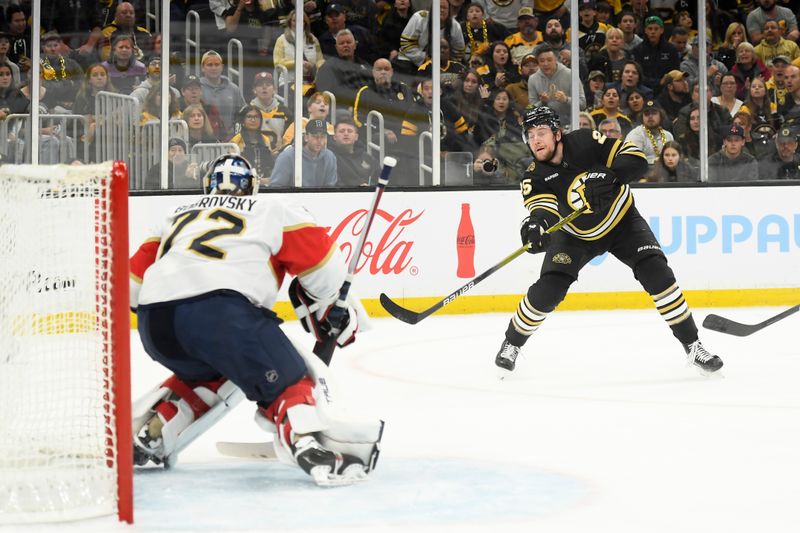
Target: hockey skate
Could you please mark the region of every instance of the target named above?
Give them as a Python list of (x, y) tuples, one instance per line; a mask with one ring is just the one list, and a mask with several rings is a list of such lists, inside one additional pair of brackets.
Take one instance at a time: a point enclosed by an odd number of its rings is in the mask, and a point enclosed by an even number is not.
[(708, 375), (717, 371), (724, 365), (721, 358), (708, 352), (699, 340), (689, 344), (683, 345), (687, 355), (688, 364), (695, 366), (701, 373)]
[(495, 360), (495, 364), (500, 370), (500, 378), (503, 378), (515, 369), (515, 363), (520, 353), (520, 347), (510, 344), (508, 340), (504, 340), (498, 353)]
[(314, 481), (318, 486), (327, 487), (343, 486), (367, 480), (368, 476), (365, 466), (356, 456), (334, 452), (323, 447), (314, 436), (309, 434), (300, 436), (292, 446), (294, 457), (297, 463)]

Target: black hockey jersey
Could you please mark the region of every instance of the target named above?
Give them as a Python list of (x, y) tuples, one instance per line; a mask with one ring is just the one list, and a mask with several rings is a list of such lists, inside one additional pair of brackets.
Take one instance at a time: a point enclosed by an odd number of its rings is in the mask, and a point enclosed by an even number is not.
[(619, 183), (615, 190), (615, 197), (609, 208), (602, 212), (587, 211), (562, 229), (568, 233), (582, 240), (593, 241), (607, 235), (619, 222), (634, 204), (633, 196), (628, 184), (646, 174), (648, 167), (644, 153), (636, 146), (621, 139), (610, 139), (594, 130), (580, 129), (562, 136), (563, 150), (562, 162), (556, 165), (534, 161), (527, 169), (521, 182), (521, 189), (525, 206), (531, 214), (543, 216), (550, 225), (584, 205), (584, 181), (591, 172), (609, 168)]

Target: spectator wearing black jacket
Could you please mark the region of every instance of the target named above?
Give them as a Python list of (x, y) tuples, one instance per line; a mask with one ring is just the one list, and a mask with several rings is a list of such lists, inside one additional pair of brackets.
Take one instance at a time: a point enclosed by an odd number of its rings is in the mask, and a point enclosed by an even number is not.
[(359, 138), (358, 129), (351, 119), (345, 118), (338, 121), (335, 127), (335, 133), (329, 147), (336, 157), (338, 178), (337, 185), (344, 187), (352, 187), (369, 185), (373, 179), (377, 178), (380, 168), (376, 158), (366, 152), (362, 145), (358, 143)]
[(677, 49), (667, 41), (664, 35), (664, 22), (659, 16), (649, 16), (645, 21), (645, 31), (646, 39), (633, 50), (633, 57), (642, 68), (642, 83), (657, 93), (661, 90), (660, 81), (665, 74), (672, 70), (679, 70), (681, 60)]

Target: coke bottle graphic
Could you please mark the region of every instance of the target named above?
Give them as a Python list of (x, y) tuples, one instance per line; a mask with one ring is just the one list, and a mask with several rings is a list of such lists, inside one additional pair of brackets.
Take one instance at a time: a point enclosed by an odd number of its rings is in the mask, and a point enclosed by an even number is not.
[(462, 203), (461, 210), (461, 216), (457, 231), (457, 276), (461, 278), (471, 278), (475, 276), (474, 260), (475, 244), (474, 230), (470, 214), (470, 204), (466, 203)]

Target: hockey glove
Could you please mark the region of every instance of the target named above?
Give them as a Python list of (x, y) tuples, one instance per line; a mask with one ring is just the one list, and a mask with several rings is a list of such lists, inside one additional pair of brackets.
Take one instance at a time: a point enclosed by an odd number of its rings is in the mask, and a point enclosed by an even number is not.
[(536, 254), (545, 251), (550, 242), (551, 236), (546, 231), (549, 225), (545, 219), (532, 215), (524, 219), (520, 228), (521, 238), (523, 245), (530, 243), (527, 253)]
[[(325, 342), (332, 334), (332, 326), (328, 318), (329, 311), (335, 302), (328, 304), (317, 301), (308, 294), (299, 283), (298, 278), (294, 278), (289, 287), (289, 297), (297, 316), (305, 330), (315, 336), (317, 342)], [(356, 333), (358, 329), (358, 323), (356, 311), (352, 306), (348, 305), (345, 311), (336, 340), (339, 347), (344, 347), (354, 342)]]
[(584, 187), (584, 198), (589, 207), (592, 212), (597, 213), (606, 211), (612, 204), (619, 190), (619, 183), (613, 173), (607, 167), (601, 167), (595, 170), (589, 171), (583, 179)]

